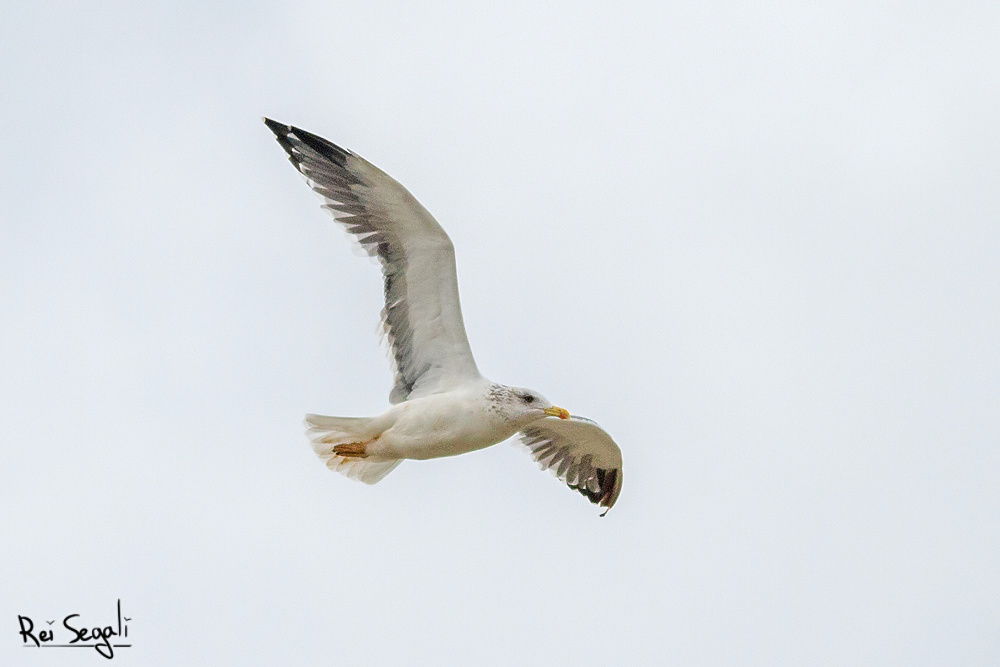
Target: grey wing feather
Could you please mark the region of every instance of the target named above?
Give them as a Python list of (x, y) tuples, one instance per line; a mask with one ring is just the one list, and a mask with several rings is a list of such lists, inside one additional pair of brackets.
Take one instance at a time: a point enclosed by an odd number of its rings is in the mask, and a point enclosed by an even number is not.
[(480, 376), (467, 339), (459, 301), (454, 248), (447, 234), (419, 202), (400, 184), (361, 157), (318, 136), (291, 126), (264, 119), (295, 166), (324, 202), (323, 207), (352, 234), (366, 252), (380, 262), (384, 280), (385, 304), (382, 313), (382, 324), (394, 364), (396, 382), (389, 396), (392, 403), (449, 389)]
[(568, 420), (546, 418), (535, 422), (520, 432), (521, 439), (541, 468), (550, 470), (568, 486), (585, 496), (593, 503), (606, 508), (602, 516), (614, 505), (621, 491), (622, 479), (622, 458), (620, 448), (608, 434), (594, 422), (583, 417), (573, 416)]

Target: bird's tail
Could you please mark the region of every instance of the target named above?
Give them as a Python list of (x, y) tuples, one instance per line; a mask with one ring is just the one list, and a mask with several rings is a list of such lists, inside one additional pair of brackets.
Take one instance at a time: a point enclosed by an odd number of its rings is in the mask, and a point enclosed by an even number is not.
[(387, 475), (401, 463), (401, 459), (365, 458), (337, 455), (333, 448), (339, 445), (360, 444), (371, 440), (378, 436), (378, 432), (373, 432), (371, 426), (372, 418), (357, 418), (335, 417), (307, 414), (305, 421), (308, 435), (314, 450), (330, 469), (338, 472), (349, 478), (358, 480), (367, 484), (375, 484)]

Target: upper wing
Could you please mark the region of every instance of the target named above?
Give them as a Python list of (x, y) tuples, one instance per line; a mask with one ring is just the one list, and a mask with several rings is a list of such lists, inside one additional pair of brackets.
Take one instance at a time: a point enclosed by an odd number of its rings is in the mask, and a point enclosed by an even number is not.
[(265, 123), (272, 130), (294, 166), (304, 175), (311, 188), (324, 200), (323, 206), (351, 233), (368, 253), (379, 260), (384, 278), (385, 306), (382, 312), (382, 322), (395, 366), (395, 385), (390, 395), (390, 402), (397, 403), (410, 397), (435, 393), (480, 376), (467, 339), (460, 307), (453, 245), (441, 226), (404, 187), (366, 160), (316, 135), (264, 118)]
[(601, 517), (614, 505), (621, 491), (622, 479), (622, 458), (620, 449), (610, 436), (593, 421), (579, 416), (573, 416), (568, 420), (546, 418), (535, 422), (521, 432), (521, 439), (542, 469), (549, 469), (572, 489), (579, 491), (594, 503), (607, 508)]

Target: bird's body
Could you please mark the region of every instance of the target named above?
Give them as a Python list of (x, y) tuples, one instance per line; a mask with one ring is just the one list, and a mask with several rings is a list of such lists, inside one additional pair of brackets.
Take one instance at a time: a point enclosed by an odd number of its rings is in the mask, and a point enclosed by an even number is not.
[(610, 509), (621, 490), (621, 452), (612, 439), (594, 423), (554, 406), (535, 391), (493, 383), (480, 375), (467, 340), (459, 302), (453, 245), (444, 230), (404, 187), (359, 156), (311, 133), (264, 119), (290, 157), (332, 214), (382, 266), (386, 301), (383, 311), (383, 325), (395, 367), (396, 382), (390, 395), (392, 406), (378, 417), (354, 418), (307, 415), (308, 434), (317, 453), (331, 469), (369, 484), (379, 481), (405, 459), (431, 459), (471, 452), (503, 441), (519, 433), (537, 461), (593, 502)]
[(453, 390), (412, 399), (392, 406), (382, 414), (370, 420), (370, 441), (366, 446), (366, 456), (373, 460), (384, 461), (398, 459), (422, 460), (452, 456), (478, 450), (498, 443), (511, 437), (533, 420), (530, 416), (517, 419), (506, 415), (489, 400), (490, 394), (497, 392), (498, 386), (485, 380), (472, 382)]

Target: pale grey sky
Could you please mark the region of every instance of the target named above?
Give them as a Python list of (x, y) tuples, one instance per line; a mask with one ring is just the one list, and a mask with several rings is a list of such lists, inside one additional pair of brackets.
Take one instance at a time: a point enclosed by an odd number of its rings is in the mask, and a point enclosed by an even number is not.
[[(392, 664), (993, 665), (1000, 650), (1000, 347), (1000, 7), (988, 2), (636, 3), (380, 3), (366, 2), (201, 3), (7, 3), (0, 31), (0, 494), (0, 663), (74, 666), (100, 657), (20, 648), (16, 615), (110, 620), (118, 597), (133, 619), (126, 665)], [(532, 387), (608, 428), (623, 448), (626, 472), (620, 502), (606, 518), (508, 444), (454, 459), (406, 463), (373, 488), (326, 471), (301, 433), (304, 412), (370, 415), (385, 409), (392, 376), (376, 336), (381, 284), (376, 266), (356, 256), (259, 119), (264, 115), (313, 131), (360, 153), (408, 186), (455, 240), (466, 324), (479, 367), (494, 380)]]

